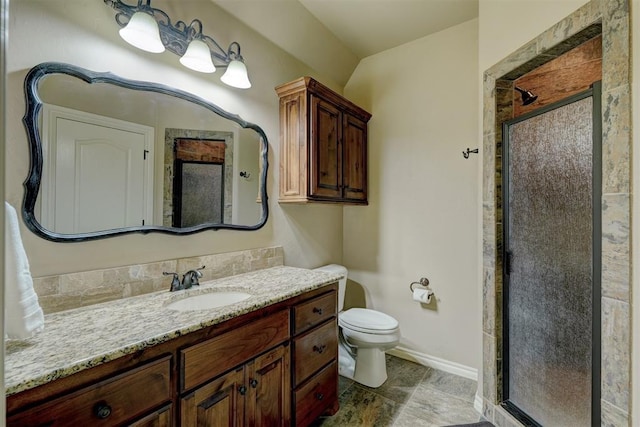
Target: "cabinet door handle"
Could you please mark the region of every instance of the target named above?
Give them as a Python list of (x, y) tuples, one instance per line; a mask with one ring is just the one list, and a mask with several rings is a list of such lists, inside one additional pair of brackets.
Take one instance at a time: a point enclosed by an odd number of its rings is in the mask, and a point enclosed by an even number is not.
[(251, 379), (250, 381), (250, 385), (252, 388), (256, 388), (258, 384), (258, 380), (255, 379)]
[(97, 403), (96, 403), (93, 409), (95, 416), (100, 419), (105, 419), (109, 417), (111, 415), (112, 409), (106, 402), (102, 401)]
[(322, 393), (317, 392), (316, 394), (315, 392), (315, 395), (316, 399), (320, 401), (323, 400), (324, 396)]
[(314, 345), (312, 349), (316, 352), (320, 354), (322, 354), (326, 348), (326, 345), (319, 345), (321, 346)]
[(241, 395), (245, 395), (247, 390), (246, 386), (242, 385), (238, 387), (238, 391), (240, 394)]
[(273, 369), (275, 369), (281, 361), (282, 360), (276, 360), (270, 364), (256, 371), (256, 372), (259, 376), (263, 376), (267, 373)]
[(322, 316), (323, 312), (322, 308), (314, 307), (312, 311), (312, 312), (317, 314)]

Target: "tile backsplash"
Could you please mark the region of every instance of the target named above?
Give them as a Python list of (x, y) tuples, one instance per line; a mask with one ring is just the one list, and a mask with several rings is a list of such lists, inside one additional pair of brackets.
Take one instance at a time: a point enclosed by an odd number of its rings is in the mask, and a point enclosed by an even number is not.
[(46, 314), (118, 299), (169, 289), (172, 276), (163, 276), (163, 271), (183, 273), (191, 269), (205, 266), (201, 282), (277, 266), (284, 265), (284, 255), (283, 248), (279, 246), (177, 259), (98, 270), (34, 278), (34, 287), (43, 310)]

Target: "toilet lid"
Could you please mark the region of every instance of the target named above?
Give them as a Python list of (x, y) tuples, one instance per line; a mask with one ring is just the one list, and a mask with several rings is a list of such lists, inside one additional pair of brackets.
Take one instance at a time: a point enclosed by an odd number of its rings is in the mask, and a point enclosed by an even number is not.
[(352, 308), (339, 314), (338, 318), (341, 326), (357, 331), (368, 333), (387, 334), (396, 332), (398, 328), (398, 321), (392, 317), (384, 313), (369, 309), (356, 308)]

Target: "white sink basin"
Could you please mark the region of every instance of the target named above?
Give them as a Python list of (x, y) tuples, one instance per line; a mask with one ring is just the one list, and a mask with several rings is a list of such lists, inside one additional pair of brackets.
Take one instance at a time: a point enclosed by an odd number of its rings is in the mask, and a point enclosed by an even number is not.
[(236, 303), (250, 298), (252, 295), (244, 292), (232, 291), (222, 291), (220, 292), (213, 292), (201, 294), (178, 300), (167, 305), (167, 308), (178, 311), (184, 311), (205, 310), (224, 306)]

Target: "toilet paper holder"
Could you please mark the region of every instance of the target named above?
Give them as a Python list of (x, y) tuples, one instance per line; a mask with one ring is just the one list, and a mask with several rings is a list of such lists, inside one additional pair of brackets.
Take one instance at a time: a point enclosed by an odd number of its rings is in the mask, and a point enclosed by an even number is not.
[(414, 289), (413, 288), (414, 285), (419, 285), (423, 287), (427, 288), (430, 282), (429, 281), (427, 278), (424, 277), (419, 280), (420, 281), (415, 281), (410, 284), (410, 289), (413, 294)]

